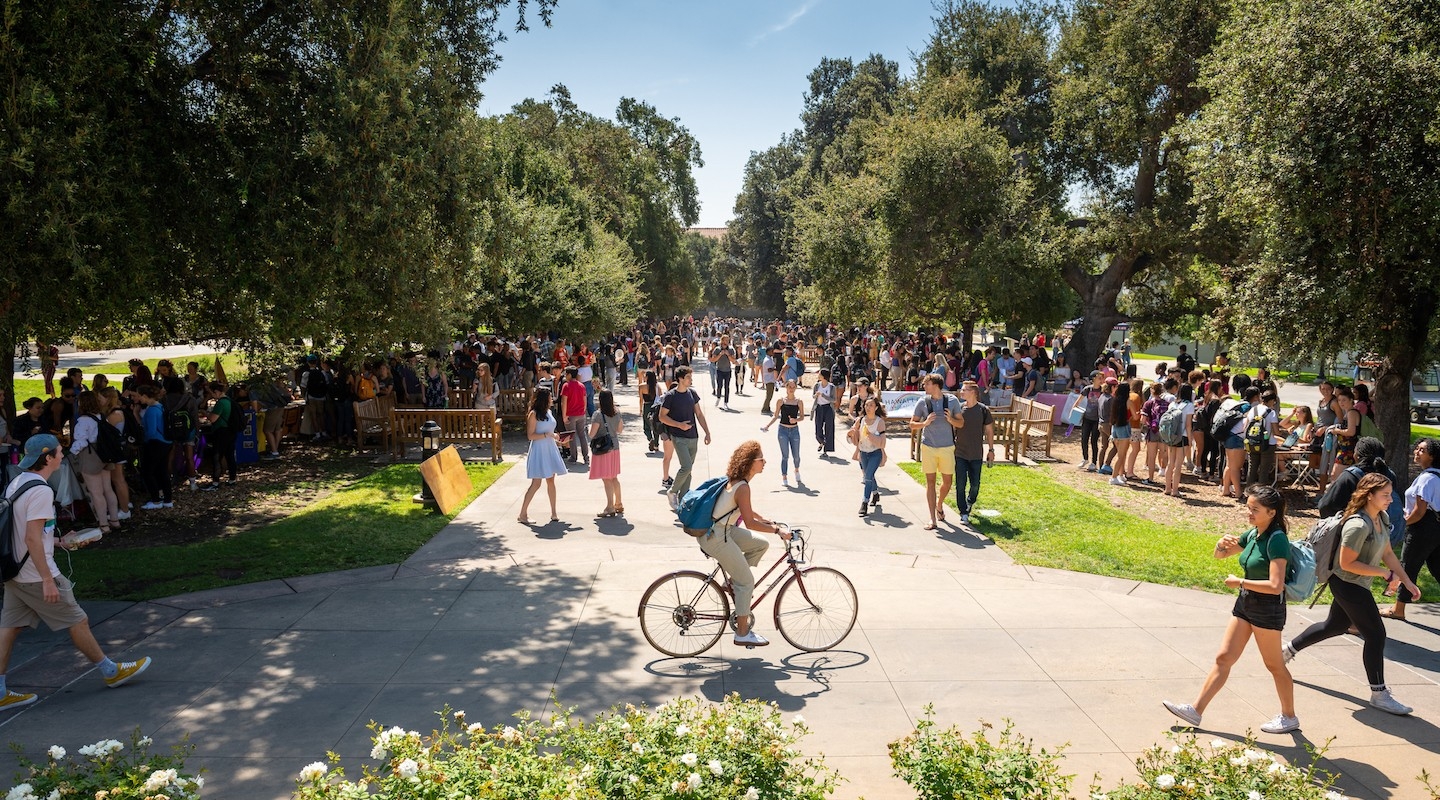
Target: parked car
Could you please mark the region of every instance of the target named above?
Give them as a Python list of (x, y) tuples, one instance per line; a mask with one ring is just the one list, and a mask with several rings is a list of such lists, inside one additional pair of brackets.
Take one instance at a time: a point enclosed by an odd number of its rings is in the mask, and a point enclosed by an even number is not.
[[(1412, 423), (1425, 423), (1434, 418), (1440, 418), (1440, 367), (1431, 366), (1418, 370), (1412, 375), (1410, 398), (1410, 418)], [(1379, 364), (1372, 360), (1362, 359), (1359, 363), (1358, 380), (1374, 385), (1374, 367)]]

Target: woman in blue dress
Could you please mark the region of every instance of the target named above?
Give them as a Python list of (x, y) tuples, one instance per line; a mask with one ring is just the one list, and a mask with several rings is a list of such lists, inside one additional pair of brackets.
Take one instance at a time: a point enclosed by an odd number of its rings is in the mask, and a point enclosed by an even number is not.
[(527, 461), (527, 476), (532, 481), (524, 497), (518, 520), (522, 524), (532, 524), (528, 517), (528, 506), (538, 490), (542, 480), (546, 483), (551, 513), (550, 522), (557, 522), (555, 476), (569, 471), (560, 453), (555, 437), (557, 421), (551, 413), (551, 392), (545, 388), (538, 388), (535, 393), (531, 409), (527, 415), (527, 437), (530, 443)]

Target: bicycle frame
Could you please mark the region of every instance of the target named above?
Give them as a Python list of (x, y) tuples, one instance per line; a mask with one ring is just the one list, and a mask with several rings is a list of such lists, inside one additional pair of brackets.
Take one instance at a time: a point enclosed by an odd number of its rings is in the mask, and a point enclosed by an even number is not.
[[(785, 552), (756, 581), (757, 590), (751, 600), (752, 608), (761, 604), (767, 595), (791, 575), (799, 576), (801, 572), (797, 565), (804, 562), (804, 540), (798, 533), (791, 531), (796, 538), (787, 544)], [(734, 594), (728, 583), (716, 580), (716, 576), (724, 571), (718, 562), (709, 575), (709, 580), (720, 586), (733, 600)], [(811, 601), (801, 578), (800, 583), (801, 590), (807, 601)], [(797, 548), (792, 542), (798, 540), (800, 553), (798, 559), (795, 552)], [(770, 581), (770, 576), (778, 570), (781, 572)], [(696, 618), (706, 618), (703, 614)]]

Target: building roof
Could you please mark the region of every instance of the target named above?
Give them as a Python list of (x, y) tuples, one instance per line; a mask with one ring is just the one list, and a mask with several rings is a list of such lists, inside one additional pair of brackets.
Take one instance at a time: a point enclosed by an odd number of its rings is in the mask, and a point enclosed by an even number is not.
[(705, 236), (709, 238), (718, 240), (723, 238), (727, 233), (728, 229), (723, 227), (719, 228), (714, 228), (695, 227), (687, 229), (687, 233), (696, 233)]

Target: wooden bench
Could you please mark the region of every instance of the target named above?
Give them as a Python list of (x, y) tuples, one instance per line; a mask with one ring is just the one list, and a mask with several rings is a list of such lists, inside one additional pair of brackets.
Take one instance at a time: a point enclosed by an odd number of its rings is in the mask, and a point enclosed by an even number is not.
[[(527, 417), (533, 397), (533, 391), (525, 388), (499, 389), (496, 401), (496, 411), (501, 422), (514, 422), (523, 425)], [(552, 407), (557, 401), (552, 397)]]
[(421, 429), (427, 421), (435, 421), (440, 427), (440, 440), (446, 443), (471, 444), (483, 447), (489, 444), (493, 461), (498, 463), (502, 457), (502, 440), (500, 423), (493, 409), (449, 409), (395, 408), (390, 413), (392, 435), (399, 455), (403, 458), (408, 444), (421, 442)]
[(394, 450), (394, 432), (390, 417), (391, 408), (389, 403), (382, 403), (382, 398), (373, 398), (368, 400), (354, 402), (355, 435), (357, 446), (363, 448), (368, 439), (376, 439), (377, 449), (388, 454)]
[(1019, 452), (1032, 459), (1053, 460), (1051, 453), (1054, 407), (1034, 400), (1018, 398), (1012, 401), (1012, 409), (1016, 412), (1019, 431)]

